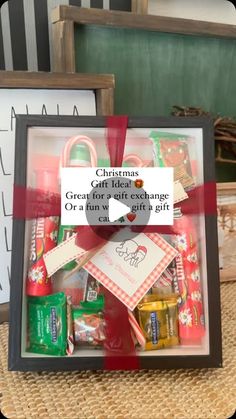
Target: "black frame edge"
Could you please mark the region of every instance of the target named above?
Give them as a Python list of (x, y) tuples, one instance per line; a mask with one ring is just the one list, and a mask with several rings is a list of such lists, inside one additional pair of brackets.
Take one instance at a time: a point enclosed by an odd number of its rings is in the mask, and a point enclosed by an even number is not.
[[(14, 253), (12, 250), (11, 269), (10, 306), (9, 321), (9, 342), (8, 363), (10, 371), (20, 367), (21, 341), (22, 294), (23, 257), (18, 258), (18, 254), (24, 256), (24, 242), (25, 220), (15, 219), (13, 214), (12, 244), (14, 248)], [(27, 122), (24, 118), (20, 118), (16, 114), (16, 129), (15, 152), (14, 184), (20, 186), (25, 186), (26, 182), (27, 152)], [(13, 209), (15, 204), (15, 196), (13, 199)], [(19, 275), (21, 275), (20, 281), (19, 279)]]

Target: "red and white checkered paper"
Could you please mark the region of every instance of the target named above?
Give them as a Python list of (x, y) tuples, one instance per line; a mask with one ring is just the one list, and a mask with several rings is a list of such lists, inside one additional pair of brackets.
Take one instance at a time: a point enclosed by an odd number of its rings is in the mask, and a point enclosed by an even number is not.
[(83, 267), (105, 287), (112, 293), (124, 304), (131, 310), (134, 310), (138, 303), (144, 296), (168, 266), (173, 259), (177, 256), (178, 252), (165, 240), (157, 233), (144, 234), (151, 240), (160, 248), (166, 253), (161, 260), (151, 273), (145, 278), (142, 283), (136, 291), (131, 297), (109, 277), (99, 268), (93, 263), (93, 258)]

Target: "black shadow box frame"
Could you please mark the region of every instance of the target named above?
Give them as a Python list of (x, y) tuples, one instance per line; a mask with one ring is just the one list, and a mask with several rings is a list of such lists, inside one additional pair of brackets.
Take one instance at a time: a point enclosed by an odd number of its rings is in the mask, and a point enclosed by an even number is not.
[[(104, 364), (104, 357), (95, 355), (83, 357), (44, 357), (35, 355), (31, 358), (21, 357), (22, 309), (22, 298), (25, 232), (25, 220), (14, 219), (13, 230), (12, 282), (11, 286), (10, 307), (9, 361), (9, 369), (15, 371), (30, 371), (101, 370)], [(221, 321), (220, 310), (220, 287), (218, 266), (217, 227), (217, 219), (216, 215), (205, 215), (206, 268), (207, 272), (209, 343), (209, 353), (205, 355), (176, 355), (140, 356), (140, 368), (145, 369), (201, 368), (222, 367)], [(16, 135), (15, 184), (26, 186), (27, 162), (27, 132), (30, 127), (85, 127), (104, 128), (107, 120), (103, 117), (72, 117), (28, 116), (18, 115), (16, 123)], [(206, 118), (156, 117), (135, 118), (131, 117), (127, 128), (202, 128), (203, 166), (203, 175), (204, 183), (215, 181), (213, 127), (212, 121)]]

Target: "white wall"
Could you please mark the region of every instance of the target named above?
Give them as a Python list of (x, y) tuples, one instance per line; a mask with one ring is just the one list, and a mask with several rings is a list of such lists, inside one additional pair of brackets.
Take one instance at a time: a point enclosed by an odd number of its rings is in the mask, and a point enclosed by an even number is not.
[(226, 0), (149, 0), (149, 8), (148, 13), (163, 16), (169, 16), (187, 18), (191, 19), (209, 21), (221, 23), (236, 24), (236, 10), (233, 5), (233, 4)]

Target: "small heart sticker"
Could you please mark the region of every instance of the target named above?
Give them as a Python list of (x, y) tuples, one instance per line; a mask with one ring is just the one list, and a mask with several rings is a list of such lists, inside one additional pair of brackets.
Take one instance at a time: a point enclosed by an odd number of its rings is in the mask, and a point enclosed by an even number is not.
[(131, 212), (132, 213), (128, 213), (126, 216), (129, 221), (132, 222), (135, 220), (136, 216), (136, 214)]

